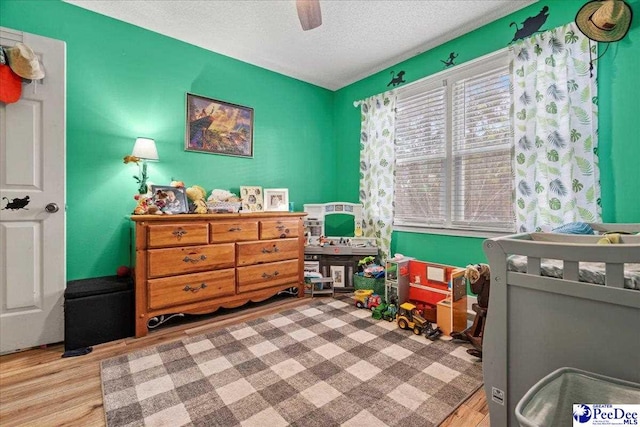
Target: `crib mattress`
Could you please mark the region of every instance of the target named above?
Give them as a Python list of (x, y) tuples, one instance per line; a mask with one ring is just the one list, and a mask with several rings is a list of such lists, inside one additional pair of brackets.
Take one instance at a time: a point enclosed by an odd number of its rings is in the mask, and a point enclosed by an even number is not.
[[(596, 262), (579, 262), (579, 281), (587, 283), (605, 285), (605, 264)], [(624, 273), (624, 287), (629, 289), (640, 290), (640, 263), (631, 263), (625, 264)], [(563, 261), (552, 259), (541, 259), (541, 275), (556, 278), (563, 278)], [(513, 255), (507, 258), (507, 266), (508, 270), (517, 272), (526, 273), (527, 269), (527, 257), (523, 255)]]

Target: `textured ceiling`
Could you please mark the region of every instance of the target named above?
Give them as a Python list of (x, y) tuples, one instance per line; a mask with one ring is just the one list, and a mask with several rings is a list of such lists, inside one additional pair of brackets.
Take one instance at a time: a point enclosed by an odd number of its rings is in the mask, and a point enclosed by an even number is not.
[(71, 4), (252, 64), (332, 90), (336, 90), (418, 54), (531, 4), (538, 0), (424, 0), (420, 1), (394, 0), (353, 1), (349, 0), (320, 0), (323, 22), (320, 27), (306, 32), (301, 29), (294, 0), (196, 0), (184, 1), (134, 0), (65, 0)]

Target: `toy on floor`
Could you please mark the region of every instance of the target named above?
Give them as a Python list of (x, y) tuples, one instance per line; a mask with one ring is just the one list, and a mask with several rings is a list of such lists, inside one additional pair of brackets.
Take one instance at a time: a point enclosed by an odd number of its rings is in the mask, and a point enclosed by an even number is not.
[(119, 277), (130, 277), (132, 272), (131, 270), (132, 269), (127, 266), (122, 265), (118, 267), (116, 271), (116, 275)]
[(382, 319), (383, 315), (383, 314), (387, 309), (388, 305), (384, 302), (373, 308), (372, 313), (372, 318), (378, 320)]
[(396, 320), (397, 309), (397, 305), (394, 303), (390, 303), (382, 314), (382, 318), (390, 322)]
[(477, 302), (472, 305), (472, 309), (476, 314), (472, 326), (461, 332), (455, 332), (451, 334), (452, 338), (469, 342), (473, 345), (474, 349), (468, 349), (467, 353), (482, 359), (482, 348), (483, 334), (488, 308), (490, 284), (490, 272), (489, 265), (485, 264), (479, 264), (477, 265), (468, 265), (465, 271), (465, 277), (470, 282), (472, 292), (478, 295)]
[(398, 326), (402, 329), (410, 329), (417, 335), (424, 334), (426, 338), (433, 341), (439, 337), (443, 332), (439, 328), (435, 327), (429, 322), (421, 316), (415, 305), (408, 303), (403, 303), (400, 307), (397, 316), (397, 320)]
[(376, 307), (381, 304), (382, 300), (380, 295), (374, 294), (374, 290), (363, 289), (361, 290), (356, 290), (354, 293), (355, 302), (355, 306), (359, 308), (363, 308), (372, 309)]
[(355, 306), (359, 308), (363, 308), (365, 305), (365, 303), (371, 295), (373, 295), (374, 291), (369, 289), (358, 289), (360, 290), (355, 290), (354, 294)]
[(437, 323), (437, 306), (429, 302), (425, 302), (412, 300), (410, 302), (416, 305), (418, 311), (424, 318), (430, 322)]

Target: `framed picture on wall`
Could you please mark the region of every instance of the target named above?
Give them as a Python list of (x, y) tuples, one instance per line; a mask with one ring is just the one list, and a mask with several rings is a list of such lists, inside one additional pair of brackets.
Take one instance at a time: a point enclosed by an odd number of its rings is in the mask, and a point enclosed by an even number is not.
[(187, 93), (186, 110), (186, 121), (185, 150), (208, 153), (244, 157), (253, 157), (253, 109), (251, 108), (192, 94)]
[(180, 188), (168, 186), (151, 185), (152, 195), (152, 203), (159, 207), (163, 211), (171, 214), (188, 213), (188, 203), (185, 188)]
[(241, 212), (245, 213), (252, 212), (259, 212), (264, 211), (264, 201), (262, 187), (256, 186), (241, 186), (240, 189), (241, 207), (242, 205)]
[(279, 189), (264, 189), (265, 211), (288, 211), (289, 198), (288, 195), (288, 189), (281, 188)]
[(339, 266), (332, 265), (330, 268), (331, 276), (334, 280), (334, 287), (345, 287), (345, 267), (343, 266)]

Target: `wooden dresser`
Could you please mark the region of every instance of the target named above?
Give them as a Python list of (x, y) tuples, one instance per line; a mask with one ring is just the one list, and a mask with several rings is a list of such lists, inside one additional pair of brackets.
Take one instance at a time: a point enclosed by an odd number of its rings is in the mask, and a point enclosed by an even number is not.
[(304, 247), (303, 218), (306, 213), (265, 212), (248, 214), (189, 214), (167, 215), (137, 215), (130, 217), (135, 223), (135, 249), (136, 257), (135, 280), (135, 328), (136, 338), (147, 335), (149, 321), (160, 316), (175, 313), (202, 314), (212, 312), (221, 307), (229, 308), (266, 299), (285, 289), (297, 288), (299, 297), (304, 296), (303, 281)]

